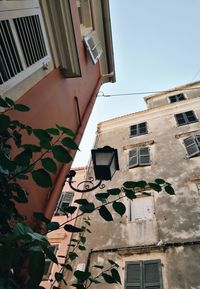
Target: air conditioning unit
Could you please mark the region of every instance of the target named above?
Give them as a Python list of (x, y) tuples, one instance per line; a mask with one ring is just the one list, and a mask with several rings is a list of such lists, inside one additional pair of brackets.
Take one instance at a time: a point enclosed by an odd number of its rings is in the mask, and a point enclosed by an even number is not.
[(84, 37), (84, 42), (86, 46), (87, 50), (88, 50), (94, 64), (96, 64), (101, 55), (103, 51), (101, 44), (101, 43), (96, 32), (97, 31), (92, 31), (92, 32), (85, 36)]

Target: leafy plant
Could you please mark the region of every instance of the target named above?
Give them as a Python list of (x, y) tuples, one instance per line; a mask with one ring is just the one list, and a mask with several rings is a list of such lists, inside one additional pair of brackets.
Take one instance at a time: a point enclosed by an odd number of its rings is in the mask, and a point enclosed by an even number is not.
[[(27, 225), (25, 217), (21, 215), (17, 208), (17, 203), (23, 204), (27, 203), (29, 194), (23, 186), (21, 180), (26, 181), (32, 178), (39, 187), (46, 188), (51, 188), (53, 184), (51, 176), (57, 172), (58, 163), (68, 163), (73, 160), (68, 150), (76, 150), (79, 148), (73, 140), (75, 134), (70, 129), (57, 125), (54, 127), (45, 129), (33, 128), (16, 120), (12, 120), (9, 116), (8, 112), (12, 110), (23, 112), (29, 111), (28, 106), (21, 104), (16, 104), (9, 98), (0, 98), (0, 106), (3, 110), (0, 114), (0, 289), (30, 289), (43, 288), (39, 285), (44, 272), (45, 258), (49, 258), (53, 262), (58, 264), (57, 258), (51, 249), (50, 244), (45, 236)], [(65, 278), (64, 270), (72, 272), (76, 282), (70, 285), (76, 288), (81, 289), (89, 288), (93, 284), (97, 284), (103, 281), (109, 284), (117, 283), (121, 282), (118, 270), (118, 266), (113, 260), (108, 260), (108, 266), (104, 267), (96, 263), (95, 268), (99, 270), (98, 274), (94, 275), (86, 268), (85, 272), (73, 269), (73, 261), (77, 259), (80, 251), (86, 250), (86, 232), (91, 233), (90, 228), (90, 219), (88, 215), (96, 211), (98, 212), (100, 217), (109, 222), (113, 221), (112, 210), (122, 217), (126, 213), (126, 208), (122, 201), (123, 197), (133, 200), (137, 197), (137, 193), (148, 194), (145, 190), (150, 188), (158, 192), (165, 190), (168, 195), (174, 195), (174, 190), (170, 184), (161, 179), (156, 179), (155, 182), (147, 183), (143, 181), (138, 182), (130, 181), (125, 182), (121, 188), (110, 189), (103, 193), (98, 193), (95, 195), (96, 201), (93, 203), (85, 199), (76, 200), (77, 206), (71, 206), (64, 208), (63, 213), (68, 217), (66, 222), (60, 224), (56, 222), (52, 222), (44, 216), (42, 212), (32, 212), (37, 222), (41, 222), (45, 223), (47, 232), (56, 230), (62, 227), (68, 232), (74, 233), (77, 238), (71, 239), (69, 246), (71, 248), (66, 256), (58, 256), (63, 258), (63, 262), (59, 264), (60, 270), (55, 274), (55, 278), (52, 282), (51, 288), (57, 289), (55, 283), (63, 281), (66, 285), (69, 282)], [(83, 225), (79, 227), (70, 224), (71, 220), (83, 217)], [(24, 134), (35, 137), (35, 142), (27, 143), (22, 142)], [(78, 210), (79, 205), (79, 212), (77, 216), (73, 218), (73, 213)], [(24, 275), (22, 269), (27, 268)]]

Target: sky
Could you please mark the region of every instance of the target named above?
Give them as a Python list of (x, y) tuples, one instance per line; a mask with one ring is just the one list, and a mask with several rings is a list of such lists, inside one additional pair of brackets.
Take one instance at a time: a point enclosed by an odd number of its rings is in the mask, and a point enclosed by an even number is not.
[[(116, 83), (112, 83), (104, 84), (101, 88), (80, 145), (80, 152), (78, 152), (73, 163), (73, 167), (86, 166), (90, 158), (90, 152), (94, 143), (97, 124), (103, 121), (127, 114), (146, 109), (145, 102), (143, 98), (150, 94), (129, 95), (117, 96), (116, 94), (124, 93), (122, 94), (137, 92), (153, 92), (166, 90), (184, 84), (200, 80), (200, 39), (199, 35), (200, 21), (199, 13), (200, 9), (200, 0), (110, 0), (110, 9), (116, 77)], [(112, 97), (102, 97), (103, 93)]]

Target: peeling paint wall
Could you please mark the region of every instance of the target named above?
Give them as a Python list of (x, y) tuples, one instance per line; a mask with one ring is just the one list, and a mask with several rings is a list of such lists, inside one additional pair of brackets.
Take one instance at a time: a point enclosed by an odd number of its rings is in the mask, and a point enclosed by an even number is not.
[[(158, 258), (164, 263), (163, 272), (163, 289), (200, 289), (199, 266), (199, 255), (200, 251), (199, 244), (193, 246), (192, 243), (200, 241), (200, 191), (198, 187), (200, 180), (200, 155), (189, 159), (183, 140), (193, 135), (200, 135), (200, 90), (193, 87), (200, 87), (200, 83), (195, 83), (195, 85), (187, 86), (186, 99), (175, 103), (169, 103), (168, 96), (175, 95), (177, 91), (153, 96), (148, 103), (149, 109), (98, 124), (96, 147), (110, 146), (118, 149), (120, 171), (116, 172), (111, 182), (105, 182), (107, 188), (120, 187), (126, 179), (136, 181), (141, 180), (152, 181), (157, 178), (162, 178), (172, 184), (176, 192), (175, 196), (168, 195), (164, 192), (153, 194), (155, 206), (154, 218), (150, 221), (145, 219), (129, 222), (128, 211), (129, 204), (128, 200), (123, 201), (127, 208), (126, 214), (121, 218), (114, 213), (111, 209), (114, 221), (110, 222), (103, 221), (99, 216), (98, 212), (93, 215), (93, 224), (91, 229), (93, 233), (89, 237), (89, 248), (95, 250), (117, 249), (130, 247), (154, 245), (158, 250), (163, 249)], [(129, 149), (139, 146), (147, 145), (150, 150), (151, 166), (128, 168)], [(190, 124), (178, 126), (174, 114), (193, 110), (198, 120)], [(129, 129), (131, 125), (142, 123), (147, 121), (148, 129), (148, 134), (135, 137), (129, 137)], [(154, 259), (155, 252), (149, 252), (148, 257), (141, 252), (139, 256), (131, 253), (128, 258), (133, 261), (137, 260)], [(88, 200), (95, 201), (94, 195), (97, 191), (88, 195)], [(179, 87), (178, 93), (184, 92), (184, 88)], [(121, 256), (121, 265), (127, 259)], [(109, 288), (123, 288), (115, 285)], [(114, 256), (118, 259), (118, 252)], [(108, 288), (107, 286), (97, 288)], [(177, 247), (172, 246), (178, 243)], [(122, 279), (124, 279), (122, 271)]]

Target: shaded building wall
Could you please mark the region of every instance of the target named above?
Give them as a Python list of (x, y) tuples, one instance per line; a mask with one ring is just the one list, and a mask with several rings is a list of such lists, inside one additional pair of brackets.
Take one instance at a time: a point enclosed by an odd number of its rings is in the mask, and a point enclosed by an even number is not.
[[(116, 172), (111, 182), (105, 182), (107, 188), (121, 187), (124, 181), (130, 180), (135, 181), (143, 180), (152, 181), (157, 178), (163, 178), (174, 187), (176, 195), (172, 196), (168, 195), (164, 192), (157, 193), (153, 191), (152, 196), (154, 203), (154, 208), (152, 220), (142, 218), (129, 223), (129, 201), (125, 199), (123, 201), (127, 209), (126, 213), (121, 219), (109, 206), (115, 221), (107, 222), (101, 219), (97, 211), (93, 219), (91, 230), (93, 234), (89, 236), (89, 249), (92, 249), (94, 254), (89, 255), (93, 263), (99, 254), (103, 254), (102, 264), (108, 257), (108, 251), (124, 268), (124, 263), (128, 261), (160, 259), (162, 264), (163, 288), (184, 289), (200, 288), (198, 264), (200, 233), (200, 224), (199, 211), (200, 207), (199, 198), (200, 168), (199, 164), (200, 156), (189, 158), (183, 140), (190, 136), (200, 134), (200, 90), (195, 90), (195, 98), (193, 87), (189, 91), (189, 84), (186, 92), (180, 87), (187, 95), (187, 99), (179, 102), (163, 104), (146, 110), (107, 121), (99, 124), (97, 132), (96, 147), (110, 146), (118, 149), (120, 171)], [(149, 166), (139, 166), (129, 169), (129, 150), (142, 146), (148, 146), (150, 150), (150, 156), (151, 162)], [(178, 127), (174, 114), (194, 110), (198, 121)], [(133, 137), (129, 137), (129, 126), (147, 121), (148, 134)], [(173, 95), (177, 92), (172, 90), (171, 94), (159, 96), (164, 102), (169, 95)], [(96, 192), (88, 195), (89, 200), (95, 201), (94, 194), (100, 191), (96, 190)], [(110, 288), (122, 288), (124, 285), (110, 285)], [(153, 96), (152, 103), (157, 103), (157, 96)], [(102, 285), (98, 288), (108, 288), (108, 284)], [(125, 276), (122, 269), (122, 280), (124, 284)], [(193, 86), (199, 86), (198, 82)], [(89, 170), (89, 175), (93, 173)], [(95, 258), (95, 250), (97, 255)], [(132, 201), (137, 202), (137, 199)]]

